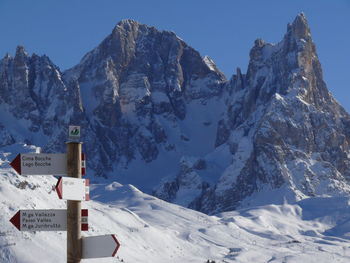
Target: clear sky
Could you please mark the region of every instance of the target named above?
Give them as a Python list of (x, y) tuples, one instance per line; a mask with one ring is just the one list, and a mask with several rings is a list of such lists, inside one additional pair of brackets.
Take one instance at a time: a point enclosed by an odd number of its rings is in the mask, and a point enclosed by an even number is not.
[(116, 23), (125, 18), (130, 18), (155, 27), (161, 30), (173, 31), (187, 43), (204, 55), (209, 55), (216, 63), (219, 68), (229, 79), (237, 67), (241, 67), (245, 72), (249, 59), (249, 52), (256, 38), (262, 38), (266, 41), (275, 43), (281, 40), (286, 31), (287, 23), (292, 22), (298, 13), (304, 12), (310, 25), (312, 34), (323, 69), (325, 80), (330, 90), (341, 104), (350, 112), (350, 0), (196, 0), (52, 0), (0, 0), (0, 58), (8, 52), (13, 56), (17, 45), (24, 45), (28, 53), (47, 54), (54, 63), (64, 70), (78, 63), (84, 54), (99, 44), (112, 30)]

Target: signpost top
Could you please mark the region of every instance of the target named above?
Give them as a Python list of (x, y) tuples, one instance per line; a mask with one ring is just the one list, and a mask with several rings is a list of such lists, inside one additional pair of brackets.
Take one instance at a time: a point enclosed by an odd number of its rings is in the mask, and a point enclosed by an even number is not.
[(69, 141), (72, 142), (79, 142), (80, 140), (81, 133), (80, 126), (76, 126), (70, 125), (69, 128)]

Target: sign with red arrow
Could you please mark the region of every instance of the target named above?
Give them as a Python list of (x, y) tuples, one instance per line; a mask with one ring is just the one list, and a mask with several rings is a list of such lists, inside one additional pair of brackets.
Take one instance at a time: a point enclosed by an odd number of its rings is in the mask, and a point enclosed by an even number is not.
[(89, 179), (85, 179), (66, 177), (60, 177), (57, 183), (56, 187), (56, 191), (60, 199), (71, 200), (82, 201), (86, 201), (90, 200), (89, 189)]
[(111, 235), (91, 236), (82, 238), (82, 259), (91, 258), (113, 257), (116, 255), (116, 254), (120, 246), (120, 244), (115, 235)]
[[(23, 231), (67, 231), (67, 210), (63, 209), (52, 209), (50, 210), (47, 209), (43, 210), (20, 210), (9, 220), (18, 230)], [(87, 223), (88, 209), (81, 209), (82, 219), (82, 231), (88, 231), (88, 221)]]
[[(63, 153), (54, 154), (50, 153), (28, 153), (26, 154), (18, 154), (15, 158), (10, 164), (13, 167), (19, 175), (56, 175), (67, 176), (67, 155)], [(86, 171), (85, 162), (85, 155), (83, 152), (81, 157), (82, 161), (82, 175), (85, 175), (85, 169)]]
[(67, 161), (66, 154), (57, 154), (35, 153), (29, 153), (27, 154), (18, 154), (14, 160), (9, 164), (14, 168), (18, 174), (23, 175), (67, 175)]

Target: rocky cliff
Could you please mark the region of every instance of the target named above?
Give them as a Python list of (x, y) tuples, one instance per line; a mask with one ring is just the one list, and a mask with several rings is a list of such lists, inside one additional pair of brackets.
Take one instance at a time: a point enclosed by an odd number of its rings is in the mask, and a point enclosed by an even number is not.
[[(288, 25), (287, 32), (282, 41), (276, 44), (269, 44), (258, 38), (251, 50), (249, 66), (246, 75), (239, 70), (226, 85), (226, 111), (224, 117), (219, 122), (216, 139), (216, 149), (229, 149), (230, 163), (219, 178), (217, 182), (202, 190), (200, 195), (188, 206), (207, 213), (231, 210), (257, 200), (248, 201), (249, 197), (267, 199), (274, 202), (296, 201), (307, 196), (349, 194), (349, 138), (349, 116), (329, 92), (323, 80), (321, 67), (305, 16), (300, 13), (293, 23)], [(183, 188), (184, 177), (193, 178), (193, 168), (186, 172), (182, 169), (175, 181), (171, 183), (176, 189)], [(158, 195), (169, 200), (175, 200), (174, 187), (167, 196), (164, 186)], [(192, 188), (198, 189), (196, 182)]]

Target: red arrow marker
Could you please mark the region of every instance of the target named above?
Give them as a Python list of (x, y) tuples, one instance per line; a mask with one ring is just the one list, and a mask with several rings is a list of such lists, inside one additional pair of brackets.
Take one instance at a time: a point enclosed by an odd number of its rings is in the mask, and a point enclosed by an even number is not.
[(62, 177), (60, 177), (57, 183), (55, 188), (58, 195), (59, 199), (62, 199)]
[(11, 223), (19, 230), (21, 230), (20, 225), (20, 211), (18, 211), (10, 220)]
[(116, 247), (112, 255), (113, 258), (116, 254), (120, 246), (120, 244), (115, 235), (113, 234), (112, 233), (112, 237), (116, 243)]
[(19, 174), (21, 174), (21, 160), (20, 160), (21, 158), (19, 153), (15, 158), (10, 164), (15, 171)]

